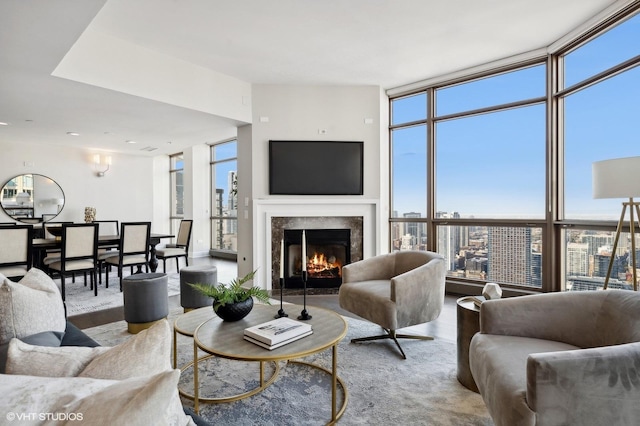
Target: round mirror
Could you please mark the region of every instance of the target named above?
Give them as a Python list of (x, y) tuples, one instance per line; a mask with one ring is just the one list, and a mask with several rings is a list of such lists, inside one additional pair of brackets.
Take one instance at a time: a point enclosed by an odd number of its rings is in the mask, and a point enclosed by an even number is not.
[(3, 209), (8, 216), (15, 220), (26, 223), (39, 223), (48, 221), (54, 218), (60, 213), (64, 206), (65, 202), (64, 194), (61, 187), (53, 180), (45, 176), (37, 174), (23, 174), (9, 179), (2, 188), (0, 202)]

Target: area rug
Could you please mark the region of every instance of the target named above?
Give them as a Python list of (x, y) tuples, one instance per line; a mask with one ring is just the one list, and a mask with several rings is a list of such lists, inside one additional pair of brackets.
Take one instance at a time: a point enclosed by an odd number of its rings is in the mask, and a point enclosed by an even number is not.
[[(106, 289), (104, 275), (102, 284), (98, 285), (98, 295), (95, 296), (88, 283), (85, 288), (83, 276), (77, 277), (75, 283), (71, 283), (71, 278), (67, 278), (65, 282), (65, 297), (68, 316), (72, 316), (82, 314), (123, 306), (123, 297), (119, 287), (119, 279), (116, 272), (111, 272), (109, 279), (110, 287)], [(180, 288), (179, 273), (168, 274), (168, 292), (170, 296), (179, 294)], [(60, 286), (60, 279), (53, 280)]]
[[(432, 341), (407, 341), (402, 344), (409, 359), (401, 360), (393, 343), (381, 341), (358, 344), (349, 343), (351, 338), (376, 334), (380, 331), (375, 324), (346, 317), (349, 328), (347, 336), (338, 346), (338, 361), (339, 375), (348, 389), (348, 403), (339, 425), (493, 425), (480, 395), (465, 388), (456, 380), (456, 347), (454, 342), (440, 339)], [(261, 393), (236, 402), (218, 404), (200, 403), (200, 414), (212, 424), (237, 425), (325, 425), (331, 417), (330, 375), (304, 365), (281, 362), (279, 375), (275, 382)], [(201, 397), (226, 397), (250, 390), (258, 384), (258, 364), (211, 358), (200, 363)], [(125, 322), (119, 322), (92, 328), (84, 331), (103, 345), (112, 346), (128, 338)], [(178, 363), (183, 366), (192, 360), (193, 344), (190, 338), (178, 336)], [(331, 364), (331, 350), (307, 357), (302, 360), (329, 368)], [(193, 393), (192, 368), (183, 371), (179, 387), (186, 392)], [(193, 407), (193, 400), (183, 398), (184, 406)], [(170, 321), (180, 314), (180, 310), (174, 310), (169, 317)], [(342, 404), (344, 395), (339, 391), (338, 406)], [(266, 370), (267, 377), (274, 367), (269, 366)]]

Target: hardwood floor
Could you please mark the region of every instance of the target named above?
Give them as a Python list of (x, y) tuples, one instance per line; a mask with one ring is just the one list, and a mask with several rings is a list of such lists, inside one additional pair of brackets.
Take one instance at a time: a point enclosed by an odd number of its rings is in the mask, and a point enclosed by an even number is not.
[[(443, 309), (439, 317), (432, 322), (403, 329), (403, 332), (411, 332), (428, 335), (437, 338), (455, 342), (457, 333), (456, 301), (461, 295), (446, 295)], [(80, 328), (88, 328), (124, 319), (124, 308), (121, 307), (70, 317), (70, 321)], [(339, 307), (338, 294), (307, 294), (307, 309), (311, 315), (313, 306), (332, 310), (346, 316), (359, 318)], [(223, 268), (227, 270), (231, 268), (235, 271), (237, 267), (235, 262), (207, 257), (189, 259), (189, 265), (215, 265), (219, 270)], [(303, 305), (303, 298), (302, 294), (287, 294), (286, 289), (282, 301)], [(169, 300), (169, 310), (180, 306), (179, 296), (171, 296)], [(175, 272), (175, 262), (167, 262), (168, 272)], [(280, 295), (277, 291), (272, 297), (279, 300)], [(291, 316), (299, 314), (291, 312)]]

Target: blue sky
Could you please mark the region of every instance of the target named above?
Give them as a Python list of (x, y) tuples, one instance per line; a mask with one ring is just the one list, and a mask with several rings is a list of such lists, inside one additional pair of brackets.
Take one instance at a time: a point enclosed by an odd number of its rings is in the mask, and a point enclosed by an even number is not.
[[(460, 212), (462, 216), (544, 218), (545, 186), (545, 106), (540, 104), (478, 116), (438, 122), (436, 126), (437, 190), (437, 210)], [(591, 193), (591, 163), (599, 160), (640, 155), (640, 132), (637, 125), (640, 99), (640, 66), (575, 93), (567, 98), (564, 131), (566, 184), (565, 191), (567, 218), (618, 219), (621, 200), (593, 200)], [(545, 67), (535, 66), (522, 71), (453, 87), (438, 92), (436, 99), (438, 116), (545, 95)], [(570, 85), (640, 54), (640, 15), (567, 55), (565, 81)], [(424, 145), (426, 130), (423, 125), (393, 133), (396, 162), (394, 166), (394, 208), (400, 213), (411, 211), (426, 212), (425, 177), (426, 149)], [(426, 115), (426, 96), (422, 94), (393, 103), (393, 123), (399, 123), (423, 119)]]

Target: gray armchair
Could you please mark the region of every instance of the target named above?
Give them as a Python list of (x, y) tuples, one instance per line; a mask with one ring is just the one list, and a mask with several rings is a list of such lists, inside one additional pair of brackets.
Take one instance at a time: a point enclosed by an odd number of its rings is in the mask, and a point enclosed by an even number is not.
[(444, 258), (436, 253), (420, 251), (405, 251), (380, 255), (344, 266), (342, 270), (343, 281), (339, 291), (339, 303), (342, 308), (382, 327), (386, 331), (383, 335), (352, 339), (352, 342), (358, 342), (383, 339), (393, 339), (405, 360), (405, 354), (397, 339), (402, 338), (432, 340), (427, 336), (398, 334), (396, 330), (432, 321), (440, 315), (444, 303), (446, 270)]
[(473, 337), (470, 348), (470, 366), (475, 381), (496, 426), (535, 425), (637, 425), (640, 417), (640, 293), (620, 290), (553, 293), (518, 297), (484, 302), (481, 307), (480, 320), (480, 332)]

